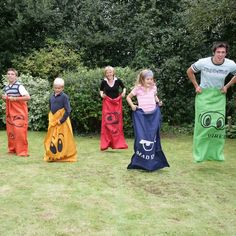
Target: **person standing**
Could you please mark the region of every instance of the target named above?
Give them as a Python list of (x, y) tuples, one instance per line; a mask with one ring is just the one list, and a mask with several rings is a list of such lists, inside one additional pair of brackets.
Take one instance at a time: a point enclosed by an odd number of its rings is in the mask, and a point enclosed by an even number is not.
[(30, 95), (22, 84), (17, 80), (18, 76), (18, 72), (13, 68), (9, 68), (7, 71), (7, 77), (8, 83), (4, 89), (4, 93), (1, 98), (6, 101), (6, 126), (8, 141), (8, 153), (12, 154), (16, 154), (18, 156), (29, 156), (28, 151), (28, 142), (27, 138), (28, 124), (28, 112), (27, 101), (30, 100)]
[[(154, 81), (154, 75), (152, 71), (148, 69), (143, 69), (139, 74), (135, 86), (132, 90), (127, 96), (126, 99), (128, 103), (133, 111), (132, 116), (135, 137), (134, 148), (134, 153), (131, 159), (131, 163), (126, 167), (129, 169), (141, 169), (149, 171), (152, 171), (166, 167), (169, 167), (169, 164), (162, 149), (161, 144), (160, 137), (161, 117), (160, 106), (162, 105), (162, 101), (158, 98), (157, 93), (157, 88)], [(138, 105), (135, 105), (132, 100), (133, 97), (137, 97)]]
[[(115, 76), (115, 70), (112, 66), (107, 66), (104, 70), (104, 78), (101, 82), (100, 89), (100, 95), (103, 100), (102, 103), (102, 116), (101, 129), (100, 146), (100, 150), (103, 151), (109, 148), (116, 149), (127, 149), (128, 147), (124, 137), (123, 128), (123, 116), (122, 101), (122, 97), (125, 97), (126, 89), (122, 81)], [(122, 92), (119, 91), (122, 90)]]
[(76, 145), (74, 140), (72, 128), (69, 116), (71, 112), (71, 109), (68, 95), (63, 92), (64, 88), (64, 80), (61, 78), (56, 78), (53, 83), (53, 88), (54, 92), (51, 96), (49, 100), (49, 106), (50, 110), (49, 115), (49, 120), (48, 131), (45, 137), (44, 144), (45, 149), (45, 153), (44, 160), (48, 162), (73, 162), (77, 161), (77, 154)]

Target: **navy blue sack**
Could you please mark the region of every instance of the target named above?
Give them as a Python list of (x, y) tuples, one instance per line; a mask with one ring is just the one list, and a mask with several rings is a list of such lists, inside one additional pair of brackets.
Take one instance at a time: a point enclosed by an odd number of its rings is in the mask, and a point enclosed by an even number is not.
[(135, 138), (134, 147), (134, 153), (132, 157), (131, 162), (126, 169), (142, 169), (152, 171), (166, 167), (170, 167), (162, 150), (160, 139), (160, 135), (161, 115), (160, 108), (157, 106), (155, 110), (149, 113), (145, 113), (142, 109), (139, 108), (135, 111), (132, 114)]

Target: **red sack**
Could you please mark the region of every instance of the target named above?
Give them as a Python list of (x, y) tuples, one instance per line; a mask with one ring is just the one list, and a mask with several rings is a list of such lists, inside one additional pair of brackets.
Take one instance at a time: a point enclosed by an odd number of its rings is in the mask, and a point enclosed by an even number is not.
[(126, 149), (129, 147), (128, 146), (125, 140), (123, 130), (123, 124), (122, 103), (122, 97), (120, 96), (114, 99), (112, 99), (107, 96), (103, 99), (102, 110), (102, 121), (101, 128), (100, 149), (102, 150), (106, 150), (109, 146), (113, 149)]
[(6, 100), (6, 127), (8, 139), (8, 152), (11, 153), (16, 153), (17, 156), (28, 156), (28, 143), (27, 139), (28, 119), (28, 113), (27, 102), (25, 101), (12, 101)]

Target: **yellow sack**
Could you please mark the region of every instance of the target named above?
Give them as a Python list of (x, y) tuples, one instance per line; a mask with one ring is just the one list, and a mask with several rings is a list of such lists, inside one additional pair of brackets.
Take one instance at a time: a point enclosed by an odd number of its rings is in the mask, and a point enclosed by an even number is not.
[(48, 131), (44, 140), (44, 144), (46, 152), (44, 158), (44, 160), (50, 162), (54, 161), (61, 162), (74, 162), (77, 160), (77, 156), (76, 145), (74, 139), (71, 124), (69, 116), (64, 123), (59, 125), (57, 121), (61, 119), (65, 111), (64, 108), (59, 110), (54, 114), (53, 115), (50, 111), (49, 115), (49, 122)]

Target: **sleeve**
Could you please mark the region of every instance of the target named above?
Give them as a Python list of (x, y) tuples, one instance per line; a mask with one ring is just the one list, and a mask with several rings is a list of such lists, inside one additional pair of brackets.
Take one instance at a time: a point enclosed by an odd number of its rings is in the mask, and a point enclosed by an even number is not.
[(103, 79), (101, 82), (100, 89), (100, 91), (104, 91), (104, 88), (105, 84)]
[(51, 112), (51, 97), (50, 95), (49, 102), (49, 109)]
[(124, 83), (123, 84), (122, 80), (119, 79), (119, 85), (123, 90), (125, 88)]
[(157, 93), (157, 88), (158, 87), (154, 86), (154, 94), (156, 97)]
[(61, 124), (64, 123), (69, 116), (71, 112), (71, 109), (69, 99), (67, 95), (64, 96), (64, 102), (63, 100), (65, 112), (63, 116), (60, 121)]
[(21, 95), (22, 96), (29, 96), (29, 94), (23, 85), (20, 85), (19, 88), (19, 92)]
[(131, 93), (135, 96), (137, 96), (137, 92), (138, 88), (136, 87), (134, 87), (131, 91)]
[(233, 61), (231, 68), (231, 74), (236, 75), (236, 63)]
[(201, 71), (203, 67), (204, 64), (202, 63), (202, 59), (199, 59), (199, 60), (191, 65), (192, 70), (196, 73)]

